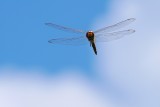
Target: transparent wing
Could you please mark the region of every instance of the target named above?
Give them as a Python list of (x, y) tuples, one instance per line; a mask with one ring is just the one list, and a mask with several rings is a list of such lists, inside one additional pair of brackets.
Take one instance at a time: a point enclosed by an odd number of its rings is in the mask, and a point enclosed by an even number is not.
[(70, 28), (63, 26), (51, 23), (45, 23), (45, 25), (52, 27), (56, 29), (67, 31), (75, 33), (86, 33), (84, 31), (71, 28)]
[(135, 32), (135, 30), (129, 29), (131, 30), (118, 31), (118, 32), (103, 34), (99, 34), (95, 36), (95, 42), (109, 42), (110, 41), (119, 39), (127, 35), (131, 34)]
[(128, 19), (124, 21), (123, 21), (111, 26), (105, 27), (101, 29), (94, 31), (95, 35), (97, 33), (100, 33), (104, 31), (107, 32), (113, 31), (121, 28), (124, 27), (134, 21), (135, 21), (135, 18), (131, 18), (129, 19)]
[[(119, 39), (127, 35), (131, 34), (135, 32), (135, 30), (129, 29), (131, 30), (127, 30), (111, 33), (103, 34), (99, 34), (95, 36), (95, 42), (108, 42), (114, 40)], [(79, 37), (65, 38), (58, 38), (49, 40), (48, 42), (54, 44), (70, 45), (78, 45), (89, 44), (89, 42), (85, 36), (81, 36)]]
[(60, 38), (52, 39), (48, 41), (49, 43), (56, 44), (69, 45), (81, 45), (89, 43), (86, 37), (84, 36), (79, 36), (81, 37), (66, 38)]

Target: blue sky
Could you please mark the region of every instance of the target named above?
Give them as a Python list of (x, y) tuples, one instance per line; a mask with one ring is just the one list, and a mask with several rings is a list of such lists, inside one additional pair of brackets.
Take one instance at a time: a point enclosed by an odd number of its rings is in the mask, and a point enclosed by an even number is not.
[[(45, 107), (64, 107), (64, 105), (70, 107), (141, 107), (159, 107), (160, 91), (160, 65), (160, 35), (160, 21), (159, 23), (160, 15), (156, 12), (160, 9), (159, 5), (160, 1), (156, 0), (119, 0), (121, 1), (113, 0), (101, 0), (87, 1), (83, 0), (75, 1), (71, 0), (65, 1), (59, 0), (47, 1), (12, 1), (7, 0), (3, 1), (0, 1), (0, 29), (1, 40), (0, 45), (1, 50), (0, 55), (0, 106), (5, 107)], [(123, 29), (135, 29), (136, 33), (118, 40), (107, 43), (97, 44), (98, 54), (96, 57), (89, 45), (79, 46), (68, 46), (50, 45), (47, 41), (55, 37), (59, 37), (80, 36), (57, 30), (44, 25), (44, 23), (49, 22), (84, 30), (97, 29), (106, 26), (114, 24), (118, 22), (132, 17), (138, 19), (133, 23)]]
[(60, 70), (73, 68), (78, 69), (82, 69), (85, 73), (90, 75), (92, 71), (92, 66), (95, 55), (89, 45), (81, 46), (60, 46), (58, 45), (54, 46), (46, 42), (50, 39), (57, 37), (80, 36), (74, 34), (61, 31), (54, 29), (44, 25), (47, 22), (51, 22), (62, 25), (79, 29), (85, 30), (85, 31), (90, 29), (94, 19), (99, 15), (103, 13), (106, 7), (106, 4), (108, 4), (108, 10), (109, 8), (109, 0), (77, 0), (78, 1), (72, 0), (44, 0), (46, 1), (30, 0), (25, 1), (17, 0), (7, 0), (3, 1), (0, 1), (1, 25), (0, 24), (1, 31), (0, 33), (2, 42), (0, 43), (2, 51), (0, 57), (1, 55), (0, 66), (16, 66), (24, 68), (34, 68), (45, 69), (49, 72), (46, 73), (53, 74)]

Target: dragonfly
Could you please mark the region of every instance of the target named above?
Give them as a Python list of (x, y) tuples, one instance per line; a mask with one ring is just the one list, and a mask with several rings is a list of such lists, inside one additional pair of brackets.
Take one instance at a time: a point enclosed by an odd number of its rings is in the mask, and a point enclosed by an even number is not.
[(131, 18), (126, 20), (125, 20), (110, 26), (104, 27), (100, 29), (93, 31), (89, 30), (91, 31), (85, 31), (81, 30), (68, 27), (67, 27), (52, 23), (45, 23), (45, 25), (52, 27), (56, 29), (65, 31), (74, 33), (79, 34), (81, 34), (81, 36), (60, 38), (54, 38), (48, 41), (50, 43), (55, 44), (72, 45), (79, 45), (89, 43), (91, 47), (92, 47), (95, 54), (96, 56), (97, 54), (97, 52), (96, 43), (101, 42), (108, 42), (110, 41), (119, 39), (127, 35), (129, 35), (135, 32), (135, 30), (131, 29), (119, 31), (114, 31), (120, 29), (126, 26), (135, 21), (135, 18)]

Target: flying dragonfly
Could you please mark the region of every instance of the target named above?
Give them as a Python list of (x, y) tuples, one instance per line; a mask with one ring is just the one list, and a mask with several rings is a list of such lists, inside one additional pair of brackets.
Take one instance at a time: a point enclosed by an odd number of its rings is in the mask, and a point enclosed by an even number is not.
[(110, 41), (119, 39), (127, 35), (131, 34), (135, 32), (136, 31), (132, 29), (120, 31), (114, 31), (122, 28), (126, 26), (135, 21), (135, 18), (131, 18), (126, 20), (125, 20), (113, 25), (109, 26), (93, 31), (84, 31), (63, 26), (52, 23), (45, 23), (46, 25), (54, 28), (57, 29), (69, 32), (76, 33), (83, 35), (83, 36), (63, 38), (55, 38), (48, 41), (50, 43), (55, 44), (72, 45), (76, 45), (90, 43), (90, 46), (92, 46), (94, 52), (97, 56), (97, 51), (95, 43), (100, 42), (108, 42)]

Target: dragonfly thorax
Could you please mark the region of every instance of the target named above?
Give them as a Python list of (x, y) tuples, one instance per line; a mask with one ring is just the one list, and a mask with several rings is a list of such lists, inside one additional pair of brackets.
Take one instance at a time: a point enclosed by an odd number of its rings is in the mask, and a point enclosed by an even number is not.
[(87, 39), (90, 41), (94, 40), (94, 35), (93, 31), (88, 31), (86, 34)]

